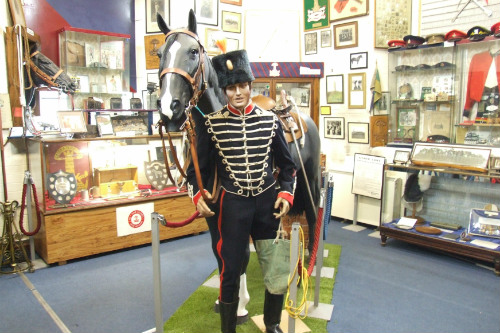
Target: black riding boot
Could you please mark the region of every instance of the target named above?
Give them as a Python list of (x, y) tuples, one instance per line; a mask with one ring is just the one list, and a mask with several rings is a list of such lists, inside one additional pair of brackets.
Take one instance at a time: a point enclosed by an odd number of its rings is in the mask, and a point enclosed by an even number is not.
[(236, 333), (237, 307), (238, 309), (238, 299), (231, 303), (225, 303), (219, 300), (219, 306), (221, 321), (221, 333)]
[(284, 298), (284, 295), (276, 295), (269, 293), (266, 289), (265, 293), (264, 310), (264, 322), (266, 329), (266, 333), (283, 333), (279, 325), (281, 320), (281, 316)]

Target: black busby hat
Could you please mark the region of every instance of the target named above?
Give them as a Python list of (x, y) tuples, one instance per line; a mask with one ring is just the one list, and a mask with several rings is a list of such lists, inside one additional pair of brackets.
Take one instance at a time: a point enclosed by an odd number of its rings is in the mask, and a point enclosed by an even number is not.
[(212, 58), (212, 62), (215, 70), (217, 73), (219, 85), (222, 89), (226, 87), (237, 83), (250, 82), (256, 80), (252, 73), (246, 50), (238, 50), (219, 55)]
[(418, 181), (419, 179), (418, 174), (414, 173), (410, 174), (406, 182), (404, 192), (404, 200), (408, 202), (416, 202), (420, 200), (423, 196), (423, 192), (421, 191), (420, 186)]

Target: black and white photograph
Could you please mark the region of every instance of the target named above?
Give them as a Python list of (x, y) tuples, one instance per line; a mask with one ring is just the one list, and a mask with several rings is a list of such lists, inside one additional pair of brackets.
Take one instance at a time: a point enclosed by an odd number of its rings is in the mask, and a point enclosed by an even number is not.
[(350, 68), (351, 70), (360, 69), (366, 69), (368, 66), (368, 52), (360, 52), (358, 53), (351, 53), (350, 56)]
[(311, 32), (313, 33), (308, 33), (304, 34), (305, 40), (305, 53), (306, 55), (315, 54), (317, 53), (317, 32)]
[(321, 47), (323, 48), (332, 46), (332, 38), (331, 29), (326, 29), (328, 30), (323, 30), (320, 32), (321, 40)]
[(219, 11), (218, 6), (219, 0), (195, 0), (195, 11), (197, 23), (218, 26), (218, 13)]
[(344, 139), (345, 137), (345, 133), (344, 124), (345, 122), (343, 117), (325, 117), (324, 120), (324, 134), (325, 138), (338, 139)]
[(353, 122), (348, 122), (348, 142), (351, 143), (357, 143), (368, 144), (369, 142), (369, 123)]
[(166, 23), (169, 24), (170, 20), (170, 0), (146, 0), (146, 33), (156, 33), (160, 32), (157, 22), (157, 13), (160, 13)]

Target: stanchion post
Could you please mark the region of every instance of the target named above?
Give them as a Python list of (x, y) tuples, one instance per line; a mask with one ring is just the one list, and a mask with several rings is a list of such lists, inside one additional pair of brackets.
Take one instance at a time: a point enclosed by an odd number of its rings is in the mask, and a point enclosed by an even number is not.
[[(321, 271), (323, 266), (324, 246), (324, 226), (325, 225), (321, 225), (320, 232), (318, 242), (318, 246), (316, 260), (316, 268), (315, 287), (314, 306), (318, 308), (319, 302), (320, 287)], [(326, 212), (327, 202), (328, 172), (323, 172), (322, 177), (322, 182), (320, 207), (323, 208), (322, 213), (321, 219), (317, 219), (323, 224), (324, 224), (325, 216), (326, 214), (330, 214), (330, 212)]]
[(161, 279), (160, 252), (159, 251), (160, 240), (159, 233), (159, 225), (160, 221), (164, 221), (164, 217), (157, 212), (153, 212), (151, 216), (152, 249), (153, 267), (154, 300), (155, 308), (155, 325), (157, 333), (163, 332), (162, 300)]
[[(300, 222), (293, 222), (292, 224), (290, 240), (291, 251), (290, 260), (290, 274), (293, 274), (293, 278), (290, 284), (289, 291), (289, 300), (293, 302), (294, 306), (297, 302), (297, 284), (299, 271), (297, 274), (294, 274), (299, 255), (299, 246), (300, 238), (299, 234)], [(296, 319), (289, 315), (288, 328), (288, 333), (295, 333), (295, 321)]]

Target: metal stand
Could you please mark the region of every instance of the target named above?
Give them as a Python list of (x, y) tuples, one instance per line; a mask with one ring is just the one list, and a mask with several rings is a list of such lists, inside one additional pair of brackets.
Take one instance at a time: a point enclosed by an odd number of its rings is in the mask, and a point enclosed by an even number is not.
[(9, 274), (18, 273), (27, 270), (33, 271), (33, 266), (22, 243), (23, 234), (18, 231), (14, 221), (15, 212), (19, 205), (18, 201), (13, 201), (11, 202), (0, 203), (0, 204), (4, 219), (3, 231), (1, 241), (0, 268), (0, 274)]
[(161, 279), (160, 252), (159, 251), (160, 240), (159, 231), (159, 223), (166, 225), (164, 216), (154, 211), (151, 216), (152, 249), (153, 267), (153, 278), (154, 292), (155, 314), (155, 322), (156, 332), (163, 332), (162, 300)]

